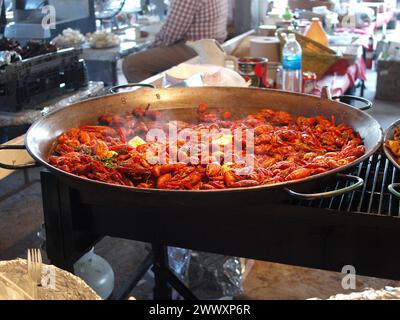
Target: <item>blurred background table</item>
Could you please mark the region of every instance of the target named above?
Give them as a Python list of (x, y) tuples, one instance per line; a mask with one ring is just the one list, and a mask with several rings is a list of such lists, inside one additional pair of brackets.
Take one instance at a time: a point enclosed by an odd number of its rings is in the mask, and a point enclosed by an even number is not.
[(118, 70), (119, 66), (118, 62), (122, 59), (131, 54), (145, 50), (153, 44), (155, 37), (155, 35), (161, 27), (161, 22), (147, 26), (140, 27), (142, 36), (136, 40), (134, 35), (135, 31), (134, 28), (130, 28), (115, 31), (119, 36), (120, 34), (121, 41), (120, 45), (112, 48), (99, 49), (95, 49), (88, 47), (84, 48), (83, 53), (83, 58), (85, 59), (88, 72), (88, 79), (92, 81), (100, 81), (104, 82), (105, 86), (114, 86), (118, 84)]

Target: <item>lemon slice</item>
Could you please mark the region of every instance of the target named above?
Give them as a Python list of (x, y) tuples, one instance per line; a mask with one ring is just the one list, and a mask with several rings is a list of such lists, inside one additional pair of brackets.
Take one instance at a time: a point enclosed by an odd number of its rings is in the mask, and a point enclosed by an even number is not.
[(107, 158), (112, 158), (119, 155), (118, 154), (118, 153), (114, 151), (108, 151), (107, 156)]
[(228, 135), (223, 135), (219, 138), (213, 141), (214, 143), (219, 145), (222, 146), (230, 145), (232, 143), (233, 135), (227, 134)]
[(129, 145), (135, 148), (141, 145), (147, 144), (146, 143), (141, 137), (137, 136), (135, 136), (135, 137), (130, 140), (129, 139), (128, 145)]

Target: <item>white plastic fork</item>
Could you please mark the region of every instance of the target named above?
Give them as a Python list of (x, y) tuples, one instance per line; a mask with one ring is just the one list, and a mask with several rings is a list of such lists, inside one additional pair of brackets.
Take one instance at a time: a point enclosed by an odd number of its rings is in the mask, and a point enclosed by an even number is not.
[(33, 298), (35, 299), (39, 299), (38, 291), (38, 287), (41, 283), (41, 279), (42, 261), (41, 253), (39, 249), (29, 249), (28, 252), (28, 260), (27, 258), (28, 266), (28, 274), (31, 280), (33, 288)]

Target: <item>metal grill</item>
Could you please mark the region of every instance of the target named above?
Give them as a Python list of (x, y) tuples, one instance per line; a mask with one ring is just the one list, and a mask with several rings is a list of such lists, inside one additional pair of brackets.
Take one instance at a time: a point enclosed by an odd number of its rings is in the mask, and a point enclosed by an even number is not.
[[(368, 160), (361, 163), (348, 173), (360, 177), (364, 179), (364, 183), (363, 187), (355, 191), (336, 197), (318, 200), (308, 201), (293, 200), (291, 204), (309, 207), (339, 211), (344, 213), (349, 212), (354, 212), (387, 216), (400, 217), (400, 201), (389, 193), (387, 188), (389, 184), (397, 182), (400, 180), (396, 169), (385, 156), (382, 152), (374, 153)], [(349, 182), (338, 181), (326, 186), (325, 191), (335, 190), (347, 186)]]

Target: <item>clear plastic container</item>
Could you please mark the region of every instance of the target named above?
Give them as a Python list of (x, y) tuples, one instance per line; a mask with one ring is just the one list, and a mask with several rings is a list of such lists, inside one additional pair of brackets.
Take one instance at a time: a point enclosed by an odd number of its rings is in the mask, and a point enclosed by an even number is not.
[(74, 264), (74, 268), (75, 274), (84, 280), (102, 299), (106, 299), (110, 296), (113, 291), (114, 287), (114, 273), (109, 263), (103, 258), (94, 253), (94, 247), (89, 252), (84, 255)]
[(291, 33), (288, 37), (286, 44), (284, 46), (282, 53), (282, 66), (283, 70), (282, 75), (282, 89), (287, 91), (298, 92), (302, 92), (302, 71), (301, 67), (302, 63), (302, 50), (300, 44), (296, 41), (295, 34)]

